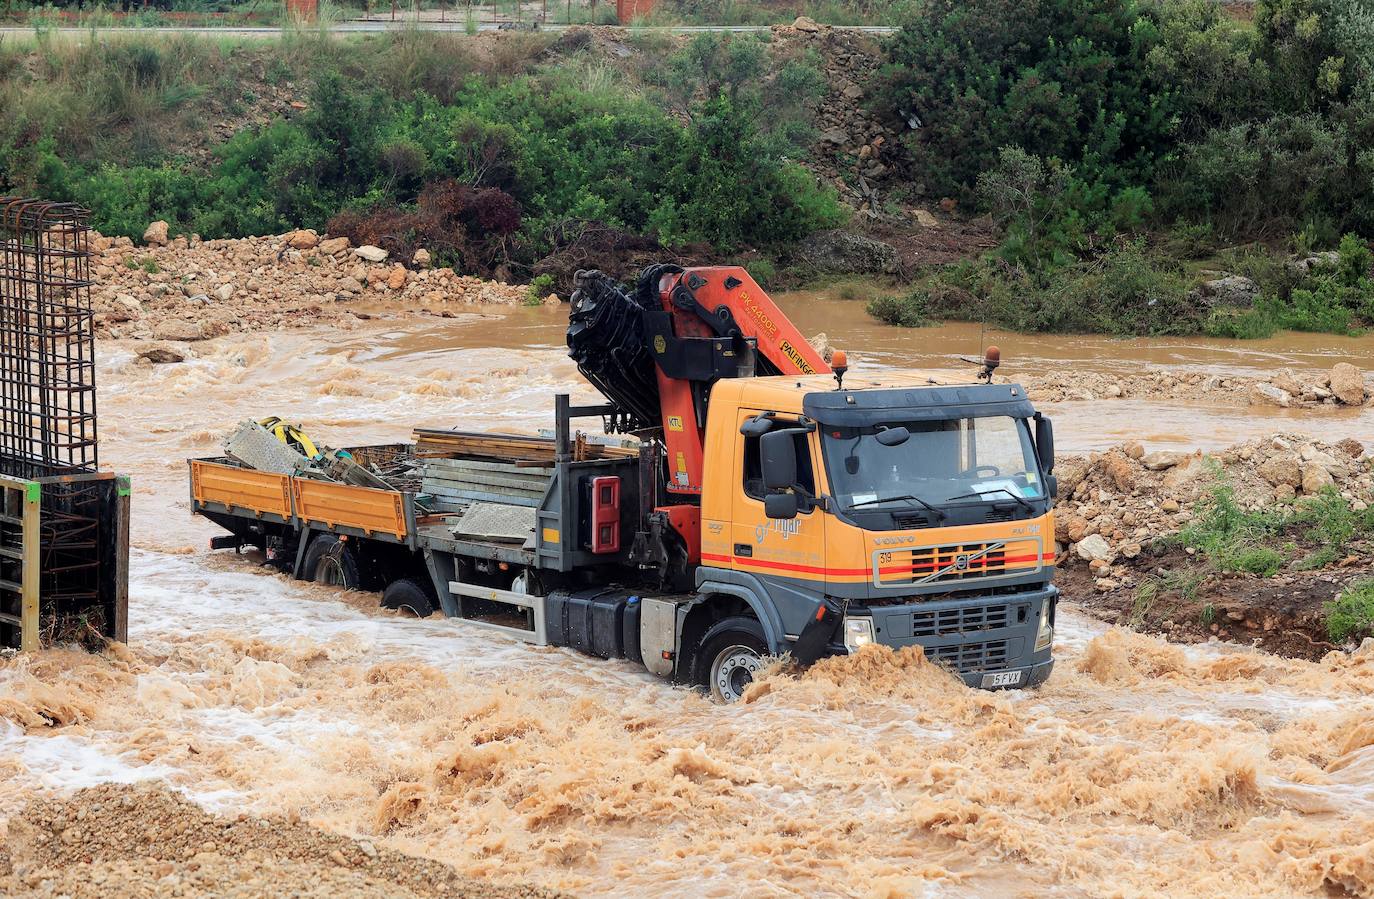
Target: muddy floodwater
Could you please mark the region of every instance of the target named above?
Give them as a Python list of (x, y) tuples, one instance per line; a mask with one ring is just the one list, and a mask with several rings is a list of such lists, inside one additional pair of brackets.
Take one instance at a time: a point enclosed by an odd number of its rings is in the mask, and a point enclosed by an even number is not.
[[(1223, 644), (1184, 647), (1105, 627), (1069, 607), (1059, 615), (1056, 672), (1041, 690), (992, 693), (968, 690), (915, 653), (873, 652), (822, 662), (802, 675), (774, 671), (740, 704), (725, 708), (629, 665), (518, 643), (440, 619), (402, 619), (376, 609), (376, 596), (292, 582), (243, 557), (204, 550), (215, 529), (189, 515), (185, 457), (217, 454), (220, 435), (242, 418), (281, 414), (331, 445), (404, 440), (414, 425), (530, 431), (551, 425), (554, 392), (595, 401), (564, 354), (559, 310), (510, 309), (447, 318), (372, 320), (353, 331), (307, 330), (234, 336), (196, 345), (197, 358), (178, 365), (139, 365), (132, 345), (111, 341), (100, 347), (101, 461), (135, 477), (129, 647), (101, 657), (56, 651), (0, 666), (0, 821), (36, 792), (106, 782), (163, 781), (212, 810), (283, 814), (491, 878), (528, 881), (585, 895), (750, 896), (1265, 896), (1374, 894), (1374, 652), (1294, 662)], [(962, 325), (907, 331), (873, 324), (858, 302), (795, 294), (782, 302), (807, 335), (821, 330), (859, 366), (941, 367), (989, 342), (1001, 345), (1007, 375), (1044, 368), (1125, 371), (1156, 365), (1244, 374), (1326, 368), (1343, 359), (1374, 369), (1374, 340), (1296, 334), (1248, 344), (1009, 335)], [(1071, 452), (1138, 438), (1151, 447), (1217, 446), (1262, 433), (1303, 429), (1371, 439), (1374, 425), (1365, 411), (1275, 410), (1116, 400), (1060, 403), (1054, 410), (1060, 447)]]

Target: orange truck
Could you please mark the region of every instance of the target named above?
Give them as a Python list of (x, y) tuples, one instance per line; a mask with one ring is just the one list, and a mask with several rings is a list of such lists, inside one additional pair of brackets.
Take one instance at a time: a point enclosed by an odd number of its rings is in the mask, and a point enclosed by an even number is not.
[[(788, 655), (802, 664), (876, 643), (896, 648), (915, 645), (975, 688), (1027, 687), (1050, 674), (1055, 613), (1053, 429), (1016, 384), (991, 383), (998, 356), (991, 348), (978, 376), (957, 381), (905, 372), (848, 378), (842, 352), (824, 360), (741, 268), (653, 266), (628, 290), (598, 272), (580, 272), (568, 332), (569, 353), (608, 402), (579, 408), (558, 395), (551, 438), (418, 430), (412, 444), (353, 448), (353, 458), (377, 471), (407, 469), (410, 477), (389, 490), (253, 470), (225, 458), (191, 460), (193, 509), (231, 532), (212, 541), (216, 548), (254, 547), (299, 578), (382, 592), (382, 605), (426, 616), (439, 611), (497, 634), (641, 663), (654, 674), (705, 687), (721, 701), (738, 700), (768, 656)], [(574, 431), (579, 418), (600, 418), (603, 431), (637, 437), (625, 447)]]

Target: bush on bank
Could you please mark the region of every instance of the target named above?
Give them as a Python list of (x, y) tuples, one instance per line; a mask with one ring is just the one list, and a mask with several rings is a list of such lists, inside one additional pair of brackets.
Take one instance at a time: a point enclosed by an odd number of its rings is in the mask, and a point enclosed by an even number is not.
[[(903, 161), (917, 191), (958, 198), (992, 215), (1004, 232), (997, 261), (938, 275), (908, 300), (899, 315), (892, 306), (874, 310), (887, 320), (966, 310), (1016, 328), (1154, 333), (1202, 332), (1253, 337), (1282, 328), (1346, 331), (1374, 318), (1365, 270), (1352, 277), (1323, 276), (1306, 285), (1266, 285), (1252, 311), (1216, 314), (1187, 300), (1189, 284), (1172, 258), (1201, 256), (1179, 245), (1198, 239), (1215, 246), (1298, 233), (1299, 249), (1333, 248), (1341, 234), (1374, 235), (1374, 27), (1362, 0), (1258, 0), (1253, 25), (1237, 22), (1210, 0), (1034, 0), (934, 0), (894, 38), (877, 105), (904, 134)], [(958, 302), (945, 302), (947, 284), (959, 291)]]
[[(723, 252), (790, 242), (843, 219), (836, 197), (789, 159), (803, 91), (784, 103), (766, 96), (762, 78), (741, 86), (739, 73), (689, 71), (678, 79), (690, 99), (686, 121), (670, 116), (664, 104), (572, 64), (535, 68), (529, 59), (500, 59), (513, 43), (479, 66), (464, 59), (469, 48), (440, 36), (406, 33), (363, 44), (351, 55), (329, 40), (290, 42), (265, 54), (180, 40), (39, 49), (39, 78), (27, 70), (30, 58), (0, 50), (0, 99), (13, 101), (15, 114), (0, 124), (0, 188), (83, 202), (92, 209), (94, 226), (107, 233), (139, 237), (150, 220), (167, 219), (175, 232), (196, 232), (207, 238), (282, 232), (299, 226), (321, 229), (338, 213), (396, 225), (398, 242), (422, 223), (421, 197), (432, 185), (463, 184), (482, 197), (481, 208), (442, 221), (463, 226), (449, 260), (479, 271), (515, 259), (527, 264), (553, 248), (551, 234), (570, 221), (594, 221), (671, 245), (704, 244)], [(261, 68), (268, 82), (306, 75), (311, 86), (303, 112), (237, 131), (205, 160), (188, 160), (153, 132), (140, 139), (142, 118), (173, 133), (196, 128), (198, 115), (214, 111), (193, 100), (214, 88), (224, 92), (224, 115), (250, 112), (256, 99), (230, 83), (236, 74)], [(695, 55), (710, 60), (737, 40), (708, 34)], [(766, 49), (751, 38), (728, 54), (733, 58), (756, 61)], [(534, 57), (543, 44), (525, 48)]]

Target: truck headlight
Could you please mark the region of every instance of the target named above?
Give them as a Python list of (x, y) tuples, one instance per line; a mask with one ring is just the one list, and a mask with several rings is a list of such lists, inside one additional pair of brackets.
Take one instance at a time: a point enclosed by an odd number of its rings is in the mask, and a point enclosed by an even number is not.
[(1038, 652), (1050, 647), (1053, 641), (1053, 628), (1049, 621), (1050, 600), (1047, 598), (1042, 604), (1034, 650)]
[(844, 642), (847, 650), (852, 653), (856, 651), (863, 646), (875, 642), (873, 622), (871, 617), (846, 617), (844, 624)]

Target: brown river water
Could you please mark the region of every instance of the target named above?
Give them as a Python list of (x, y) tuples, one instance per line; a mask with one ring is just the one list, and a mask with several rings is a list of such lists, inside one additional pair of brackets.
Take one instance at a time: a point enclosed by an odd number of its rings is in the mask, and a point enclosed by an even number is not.
[[(1105, 627), (1070, 608), (1060, 613), (1055, 674), (1041, 690), (992, 694), (968, 690), (916, 655), (875, 651), (822, 663), (803, 674), (774, 672), (742, 704), (724, 708), (630, 666), (475, 633), (452, 621), (400, 619), (376, 609), (376, 598), (288, 581), (243, 558), (203, 550), (214, 529), (188, 514), (185, 457), (215, 454), (220, 435), (241, 418), (281, 414), (330, 444), (403, 440), (414, 425), (531, 431), (551, 423), (554, 392), (594, 400), (561, 350), (562, 312), (505, 308), (452, 319), (373, 320), (352, 331), (309, 330), (233, 336), (198, 346), (199, 357), (181, 365), (136, 365), (131, 345), (111, 341), (100, 348), (102, 461), (135, 476), (130, 647), (99, 658), (57, 651), (0, 665), (0, 822), (33, 793), (109, 781), (163, 781), (213, 810), (286, 814), (494, 878), (531, 881), (585, 895), (746, 896), (1203, 896), (1374, 895), (1374, 652), (1310, 662), (1283, 660), (1224, 643), (1185, 647)], [(1253, 375), (1278, 368), (1325, 369), (1341, 359), (1374, 368), (1374, 340), (1289, 334), (1268, 342), (1143, 341), (985, 334), (1003, 348), (1005, 374), (1049, 368), (1127, 372), (1154, 365)], [(1334, 414), (1111, 400), (1058, 404), (1058, 437), (1066, 451), (1105, 446), (1130, 435), (1152, 446), (1213, 446), (1283, 429), (1374, 435), (1363, 411)], [(977, 324), (904, 331), (871, 323), (857, 302), (801, 294), (782, 301), (806, 334), (823, 331), (860, 366), (941, 367), (980, 350)]]

